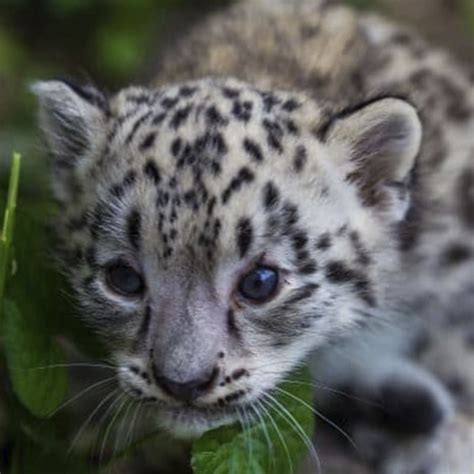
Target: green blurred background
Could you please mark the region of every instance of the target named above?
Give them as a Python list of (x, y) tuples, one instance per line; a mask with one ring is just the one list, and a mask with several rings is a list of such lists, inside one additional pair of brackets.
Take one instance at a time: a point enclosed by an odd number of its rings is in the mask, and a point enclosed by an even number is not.
[[(112, 91), (130, 82), (144, 82), (153, 74), (156, 51), (186, 31), (189, 26), (208, 10), (222, 6), (226, 0), (0, 0), (0, 194), (5, 188), (5, 179), (8, 159), (13, 148), (25, 154), (23, 192), (37, 192), (47, 189), (34, 162), (38, 156), (44, 157), (41, 142), (34, 130), (35, 105), (33, 98), (27, 91), (27, 85), (32, 79), (71, 76), (88, 79)], [(474, 57), (474, 0), (344, 0), (359, 8), (374, 8), (402, 21), (411, 23), (430, 39), (453, 50), (462, 60), (469, 61)]]

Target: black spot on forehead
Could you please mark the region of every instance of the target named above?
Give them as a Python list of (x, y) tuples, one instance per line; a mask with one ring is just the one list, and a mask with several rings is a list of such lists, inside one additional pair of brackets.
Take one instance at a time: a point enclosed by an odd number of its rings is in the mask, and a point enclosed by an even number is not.
[(296, 250), (300, 250), (306, 246), (308, 241), (308, 237), (305, 231), (297, 231), (297, 232), (293, 234), (291, 239), (292, 241), (293, 248)]
[(145, 164), (143, 169), (145, 176), (149, 179), (156, 185), (160, 184), (161, 178), (160, 172), (156, 163), (151, 159), (149, 159)]
[(149, 104), (152, 99), (152, 97), (146, 92), (139, 92), (141, 93), (137, 93), (129, 94), (125, 97), (126, 101), (131, 103), (138, 104)]
[(179, 101), (180, 100), (176, 97), (166, 97), (161, 100), (161, 105), (166, 109), (171, 109), (175, 107)]
[(290, 98), (283, 103), (282, 108), (284, 110), (288, 112), (292, 112), (296, 110), (301, 107), (301, 105), (296, 99), (292, 98)]
[(130, 132), (129, 133), (126, 137), (125, 141), (126, 145), (131, 143), (139, 128), (152, 114), (152, 111), (148, 110), (137, 119), (135, 121)]
[(157, 195), (156, 204), (159, 209), (168, 205), (170, 201), (170, 197), (169, 192), (161, 190), (159, 190)]
[(153, 146), (154, 143), (156, 138), (156, 132), (151, 132), (146, 135), (146, 136), (141, 143), (139, 147), (141, 151), (145, 151)]
[(287, 131), (292, 135), (296, 135), (295, 136), (299, 135), (300, 128), (299, 130), (299, 128), (293, 120), (289, 119), (284, 119), (283, 122)]
[(240, 95), (240, 91), (237, 89), (229, 87), (223, 87), (222, 90), (223, 96), (227, 98), (232, 99), (237, 97)]
[(197, 92), (198, 88), (196, 87), (186, 86), (182, 86), (179, 90), (179, 95), (183, 97), (190, 97), (194, 95)]
[(278, 206), (280, 199), (280, 193), (278, 189), (275, 184), (271, 181), (266, 183), (263, 189), (263, 202), (265, 209), (270, 210), (274, 210)]
[(284, 133), (283, 129), (279, 123), (273, 120), (267, 118), (263, 120), (262, 124), (267, 134), (267, 142), (270, 148), (278, 152), (282, 154), (283, 150), (282, 140)]
[(215, 105), (212, 105), (206, 109), (206, 120), (209, 126), (219, 126), (226, 125), (227, 121)]
[(316, 242), (316, 248), (319, 250), (326, 250), (330, 247), (331, 247), (332, 242), (331, 241), (331, 237), (328, 232), (326, 232), (320, 236)]
[(217, 200), (215, 196), (214, 196), (209, 200), (208, 204), (207, 211), (208, 216), (211, 216), (213, 214)]
[(289, 202), (285, 202), (282, 209), (282, 217), (287, 228), (294, 226), (297, 223), (299, 219), (298, 211), (297, 207), (293, 204)]
[(307, 160), (307, 151), (304, 145), (299, 145), (296, 149), (295, 154), (293, 160), (293, 167), (296, 172), (301, 172), (304, 168), (306, 164)]
[(344, 262), (340, 261), (332, 261), (327, 265), (326, 276), (328, 280), (334, 283), (344, 283), (355, 279), (355, 273), (352, 269), (348, 268)]
[(116, 184), (111, 187), (110, 192), (111, 195), (117, 198), (122, 198), (128, 190), (132, 187), (136, 180), (136, 172), (133, 170), (129, 170), (125, 175), (121, 183)]
[(154, 117), (152, 120), (152, 124), (156, 126), (161, 124), (163, 122), (167, 115), (166, 112), (161, 112), (154, 116)]
[(184, 202), (188, 205), (194, 207), (197, 202), (197, 196), (195, 190), (192, 189), (188, 191), (183, 195)]
[(129, 241), (133, 248), (139, 249), (141, 238), (141, 214), (137, 209), (133, 209), (130, 213), (127, 219), (127, 236)]
[(171, 127), (176, 130), (184, 123), (185, 123), (189, 116), (192, 110), (193, 106), (189, 104), (185, 106), (176, 110), (173, 116), (170, 121), (170, 127)]
[(235, 100), (233, 104), (232, 115), (238, 120), (244, 122), (248, 122), (252, 115), (253, 103), (249, 101), (245, 101)]
[(253, 173), (250, 169), (246, 167), (242, 167), (239, 171), (237, 175), (232, 178), (227, 188), (223, 192), (221, 196), (222, 203), (226, 204), (229, 200), (232, 194), (240, 190), (243, 184), (252, 182), (255, 177)]
[(298, 267), (298, 272), (301, 274), (305, 275), (309, 275), (317, 272), (318, 270), (318, 266), (314, 260), (309, 259)]
[(222, 133), (218, 132), (215, 133), (210, 135), (208, 144), (209, 143), (210, 147), (216, 150), (219, 154), (223, 154), (227, 153), (228, 149), (226, 142), (223, 137)]
[(171, 144), (171, 152), (174, 157), (177, 157), (180, 153), (182, 149), (183, 143), (181, 138), (178, 137), (174, 139)]
[(277, 105), (281, 103), (281, 99), (271, 92), (263, 92), (262, 94), (261, 92), (262, 100), (265, 112), (268, 113), (272, 112), (273, 108)]
[(241, 218), (238, 223), (236, 227), (236, 237), (237, 247), (239, 252), (240, 258), (245, 257), (249, 250), (252, 244), (253, 236), (253, 228), (251, 222), (249, 218)]
[(262, 150), (259, 144), (253, 140), (248, 137), (244, 139), (243, 143), (243, 147), (246, 152), (254, 162), (258, 162), (258, 163), (262, 162), (264, 158)]

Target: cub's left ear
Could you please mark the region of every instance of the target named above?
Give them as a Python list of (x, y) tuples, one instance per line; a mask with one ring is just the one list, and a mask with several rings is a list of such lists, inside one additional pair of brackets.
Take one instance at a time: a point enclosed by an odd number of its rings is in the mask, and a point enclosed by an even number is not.
[(389, 97), (378, 99), (343, 112), (334, 118), (323, 133), (323, 138), (334, 150), (334, 158), (338, 166), (342, 168), (347, 181), (356, 183), (360, 189), (360, 195), (366, 205), (373, 205), (382, 204), (387, 194), (387, 185), (403, 184), (413, 168), (417, 156), (420, 150), (422, 135), (422, 126), (417, 112), (413, 106), (404, 100)]
[(52, 80), (35, 82), (31, 86), (31, 90), (39, 99), (39, 122), (44, 134), (53, 159), (52, 166), (54, 177), (53, 183), (57, 199), (64, 200), (68, 198), (68, 192), (71, 188), (76, 166), (81, 160), (95, 152), (103, 142), (105, 134), (105, 123), (109, 110), (109, 105), (105, 95), (91, 85), (79, 85), (69, 81)]
[(39, 81), (32, 84), (30, 89), (39, 98), (39, 121), (53, 155), (58, 158), (73, 161), (93, 146), (96, 139), (95, 135), (100, 129), (108, 110), (108, 101), (102, 93), (90, 85), (79, 85), (70, 81), (52, 80), (50, 81)]

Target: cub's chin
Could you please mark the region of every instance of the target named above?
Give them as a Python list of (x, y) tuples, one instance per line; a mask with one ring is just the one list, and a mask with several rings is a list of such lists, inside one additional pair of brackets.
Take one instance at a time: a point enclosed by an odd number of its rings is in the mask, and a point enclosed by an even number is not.
[(239, 421), (238, 409), (230, 410), (225, 410), (221, 408), (199, 408), (186, 406), (180, 407), (161, 407), (157, 409), (154, 416), (157, 422), (158, 426), (171, 434), (177, 438), (185, 440), (191, 440), (199, 437), (206, 432), (221, 426), (232, 424)]

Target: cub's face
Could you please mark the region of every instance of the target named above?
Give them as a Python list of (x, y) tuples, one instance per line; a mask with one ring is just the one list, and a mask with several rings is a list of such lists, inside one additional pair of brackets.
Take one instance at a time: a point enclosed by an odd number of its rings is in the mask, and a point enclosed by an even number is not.
[(82, 308), (83, 318), (95, 328), (112, 354), (121, 386), (130, 396), (155, 404), (158, 423), (178, 435), (193, 435), (237, 418), (242, 410), (262, 408), (274, 386), (312, 350), (332, 339), (349, 333), (375, 313), (384, 300), (383, 280), (396, 258), (395, 228), (409, 206), (406, 180), (418, 151), (421, 131), (414, 108), (399, 99), (381, 98), (331, 116), (303, 95), (263, 91), (231, 79), (207, 79), (158, 90), (130, 88), (109, 99), (90, 86), (80, 87), (57, 81), (35, 83), (33, 90), (40, 99), (40, 121), (53, 156), (53, 188), (64, 210), (57, 223), (60, 254)]

